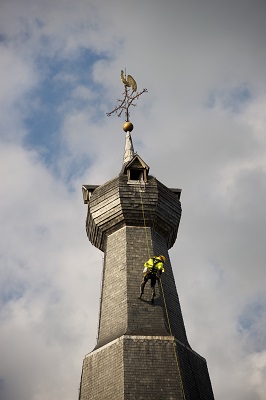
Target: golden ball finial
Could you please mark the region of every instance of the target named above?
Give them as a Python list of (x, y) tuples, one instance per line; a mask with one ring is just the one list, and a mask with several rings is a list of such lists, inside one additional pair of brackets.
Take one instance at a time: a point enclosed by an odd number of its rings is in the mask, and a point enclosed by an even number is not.
[(123, 130), (126, 132), (132, 132), (133, 128), (134, 128), (132, 123), (130, 121), (126, 121), (123, 126)]

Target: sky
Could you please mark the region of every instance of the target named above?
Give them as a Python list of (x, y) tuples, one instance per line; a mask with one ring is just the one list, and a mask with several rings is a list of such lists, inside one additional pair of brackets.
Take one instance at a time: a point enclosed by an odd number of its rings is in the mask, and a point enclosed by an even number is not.
[(206, 358), (216, 400), (264, 400), (266, 391), (266, 294), (265, 290), (266, 228), (266, 24), (266, 4), (264, 0), (129, 0), (0, 0), (0, 191), (1, 201), (0, 224), (0, 400), (34, 400), (77, 399), (83, 358), (96, 345), (103, 253), (90, 245), (85, 232), (86, 206), (82, 203), (82, 184), (100, 185), (117, 176), (122, 168), (125, 137), (122, 118), (105, 115), (115, 107), (123, 91), (119, 73), (123, 68), (136, 79), (139, 89), (148, 88), (130, 114), (135, 129), (132, 134), (135, 150), (150, 167), (150, 173), (168, 187), (182, 188), (181, 202), (183, 211), (177, 241), (169, 252), (189, 341), (193, 349)]

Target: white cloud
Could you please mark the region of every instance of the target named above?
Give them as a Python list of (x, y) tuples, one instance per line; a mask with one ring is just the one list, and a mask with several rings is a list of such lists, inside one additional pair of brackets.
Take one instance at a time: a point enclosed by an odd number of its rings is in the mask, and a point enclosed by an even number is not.
[[(83, 355), (92, 349), (95, 343), (98, 315), (102, 254), (88, 243), (85, 231), (86, 208), (82, 203), (81, 184), (101, 184), (118, 174), (121, 168), (124, 144), (123, 119), (104, 116), (112, 108), (124, 89), (120, 81), (120, 70), (124, 68), (136, 78), (139, 89), (147, 87), (149, 92), (141, 97), (132, 112), (134, 146), (158, 179), (170, 187), (181, 187), (183, 213), (177, 242), (170, 253), (190, 342), (194, 349), (206, 357), (216, 399), (263, 400), (265, 391), (264, 374), (265, 367), (264, 318), (250, 320), (252, 305), (257, 304), (264, 310), (265, 254), (265, 127), (265, 6), (263, 1), (248, 2), (168, 1), (129, 2), (81, 1), (72, 2), (59, 0), (45, 2), (8, 0), (1, 5), (1, 59), (0, 63), (1, 139), (0, 148), (1, 170), (1, 299), (2, 304), (1, 319), (3, 350), (1, 356), (0, 377), (5, 379), (8, 390), (19, 400), (35, 400), (77, 397)], [(57, 138), (59, 145), (50, 164), (43, 165), (43, 154), (48, 151), (44, 144), (26, 141), (30, 129), (24, 119), (50, 104), (37, 94), (33, 99), (30, 95), (33, 89), (43, 89), (43, 83), (51, 75), (56, 95), (63, 85), (69, 85), (68, 95), (54, 111), (51, 107), (51, 119), (56, 112), (60, 118)], [(81, 49), (85, 49), (93, 55), (87, 58), (88, 69), (63, 68), (53, 72), (54, 64), (63, 66), (81, 56)], [(212, 107), (206, 107), (211, 94), (215, 95)], [(86, 71), (86, 83), (80, 79), (80, 71)], [(261, 335), (259, 349), (255, 347), (256, 335)], [(49, 121), (39, 128), (45, 134)], [(239, 89), (247, 88), (249, 96)]]
[[(1, 316), (3, 349), (1, 359), (6, 361), (1, 367), (1, 377), (5, 379), (8, 388), (14, 390), (15, 396), (20, 392), (20, 399), (52, 398), (53, 392), (65, 395), (68, 391), (74, 395), (77, 388), (67, 383), (61, 393), (59, 380), (55, 380), (52, 376), (44, 381), (42, 377), (48, 375), (52, 367), (55, 374), (62, 377), (71, 373), (78, 383), (79, 369), (68, 350), (68, 346), (75, 350), (81, 359), (83, 355), (82, 347), (89, 337), (94, 343), (96, 332), (96, 324), (89, 329), (90, 311), (86, 307), (81, 311), (81, 305), (89, 302), (87, 290), (89, 276), (99, 282), (101, 269), (101, 256), (90, 250), (85, 237), (84, 221), (86, 212), (82, 207), (82, 199), (81, 190), (70, 194), (60, 182), (55, 181), (39, 162), (35, 154), (26, 152), (18, 147), (4, 146), (1, 150), (1, 162), (8, 174), (1, 179), (2, 216), (1, 225), (3, 234), (1, 238), (1, 291), (3, 312)], [(94, 308), (94, 322), (97, 318), (99, 284), (90, 289), (92, 297), (91, 302)], [(91, 263), (95, 266), (88, 276), (87, 269)], [(63, 358), (66, 364), (61, 365)]]

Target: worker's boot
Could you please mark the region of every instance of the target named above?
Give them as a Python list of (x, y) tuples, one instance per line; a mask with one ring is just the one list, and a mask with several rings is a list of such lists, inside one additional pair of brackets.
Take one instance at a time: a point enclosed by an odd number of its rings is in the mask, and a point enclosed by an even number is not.
[(141, 292), (139, 296), (139, 300), (140, 299), (142, 298), (143, 292)]

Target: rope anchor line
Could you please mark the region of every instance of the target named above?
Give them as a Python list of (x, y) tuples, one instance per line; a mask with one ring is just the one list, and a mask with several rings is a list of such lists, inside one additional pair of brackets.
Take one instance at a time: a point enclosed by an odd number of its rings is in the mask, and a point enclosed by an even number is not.
[[(170, 321), (167, 306), (163, 288), (162, 279), (160, 279), (160, 285), (165, 311), (168, 325), (170, 334), (174, 339), (173, 342), (173, 347), (174, 351), (175, 359), (177, 366), (180, 383), (182, 392), (183, 400), (186, 400), (185, 392), (182, 378), (178, 359), (176, 345), (174, 335), (173, 337)], [(149, 257), (150, 259), (151, 257), (150, 248), (148, 238), (146, 222), (145, 215), (143, 200), (141, 188), (141, 181), (137, 181), (139, 182), (139, 190), (142, 209), (143, 221), (145, 230), (146, 240), (147, 250)]]

